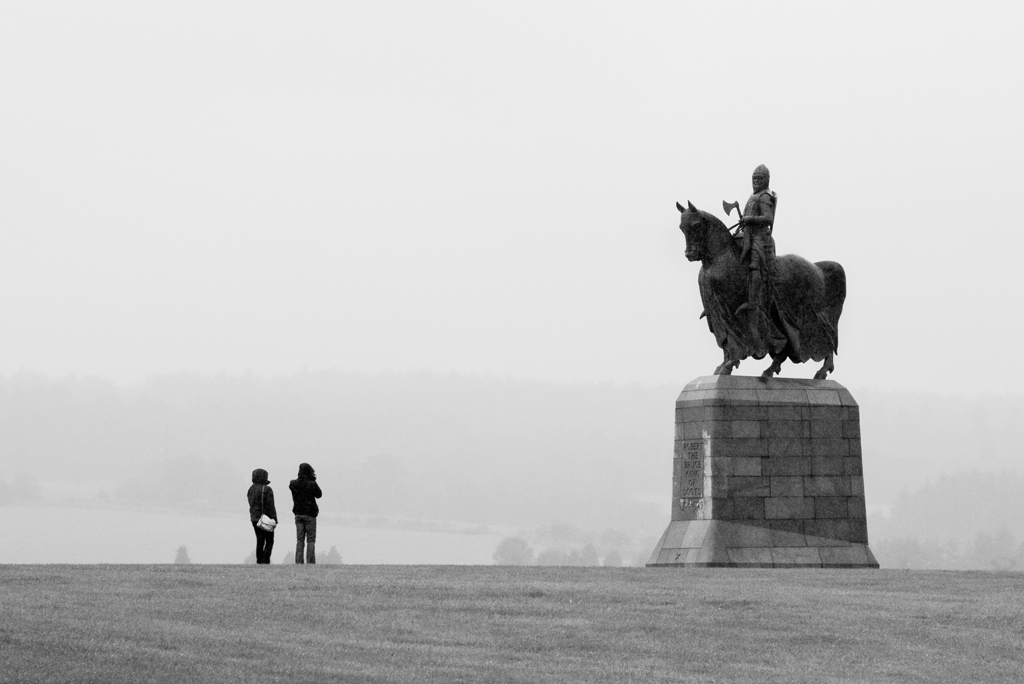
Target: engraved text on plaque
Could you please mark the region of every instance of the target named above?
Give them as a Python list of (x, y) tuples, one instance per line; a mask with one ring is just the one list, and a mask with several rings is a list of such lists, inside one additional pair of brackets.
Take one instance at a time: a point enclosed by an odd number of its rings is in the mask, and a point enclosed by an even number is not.
[(703, 509), (704, 483), (704, 440), (688, 440), (678, 443), (676, 458), (678, 491), (677, 495), (682, 519), (698, 519)]

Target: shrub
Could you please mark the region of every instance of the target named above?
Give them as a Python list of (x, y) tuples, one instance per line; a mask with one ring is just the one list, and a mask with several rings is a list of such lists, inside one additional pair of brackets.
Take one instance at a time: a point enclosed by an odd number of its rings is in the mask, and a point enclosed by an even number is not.
[(534, 551), (523, 538), (516, 537), (502, 539), (493, 555), (493, 558), (496, 565), (531, 565), (534, 561)]

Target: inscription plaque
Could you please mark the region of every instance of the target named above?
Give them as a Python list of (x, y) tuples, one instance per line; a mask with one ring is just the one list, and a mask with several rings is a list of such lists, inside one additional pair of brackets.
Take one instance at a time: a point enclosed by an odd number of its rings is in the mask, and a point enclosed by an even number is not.
[(683, 498), (702, 498), (704, 481), (704, 440), (682, 441), (680, 457), (680, 480), (678, 497)]
[(678, 442), (674, 461), (676, 496), (678, 507), (675, 519), (686, 520), (702, 519), (704, 515), (704, 455), (705, 449), (703, 440), (687, 440)]

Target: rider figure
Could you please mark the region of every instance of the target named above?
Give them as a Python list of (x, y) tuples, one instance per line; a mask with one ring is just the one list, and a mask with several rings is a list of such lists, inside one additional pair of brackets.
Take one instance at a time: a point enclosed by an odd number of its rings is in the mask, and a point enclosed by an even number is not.
[(748, 301), (740, 306), (734, 313), (738, 314), (747, 310), (754, 310), (760, 306), (762, 285), (765, 280), (772, 278), (774, 271), (775, 247), (772, 235), (777, 199), (776, 193), (768, 189), (770, 178), (769, 170), (762, 164), (755, 169), (752, 175), (753, 192), (747, 201), (740, 222), (740, 226), (743, 244), (740, 262), (749, 259), (749, 274)]

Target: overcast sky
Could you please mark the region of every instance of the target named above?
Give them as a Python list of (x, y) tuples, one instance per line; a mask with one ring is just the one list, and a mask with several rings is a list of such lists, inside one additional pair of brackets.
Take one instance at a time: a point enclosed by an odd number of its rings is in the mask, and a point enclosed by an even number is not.
[[(289, 374), (302, 369), (450, 371), (543, 380), (682, 384), (715, 369), (721, 354), (702, 320), (696, 282), (699, 265), (685, 261), (675, 202), (689, 200), (723, 218), (721, 201), (747, 199), (753, 167), (765, 163), (779, 199), (775, 233), (778, 252), (843, 263), (849, 285), (834, 378), (848, 386), (954, 392), (1020, 392), (1024, 234), (1017, 199), (1024, 184), (1024, 9), (1020, 3), (831, 3), (359, 2), (346, 3), (178, 2), (2, 3), (0, 19), (0, 372), (95, 375), (127, 383), (165, 372)], [(784, 375), (810, 377), (818, 364), (785, 365)], [(748, 360), (738, 372), (757, 375), (769, 362)]]

